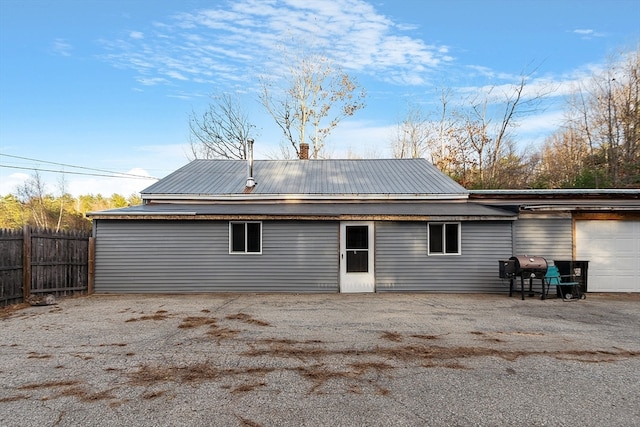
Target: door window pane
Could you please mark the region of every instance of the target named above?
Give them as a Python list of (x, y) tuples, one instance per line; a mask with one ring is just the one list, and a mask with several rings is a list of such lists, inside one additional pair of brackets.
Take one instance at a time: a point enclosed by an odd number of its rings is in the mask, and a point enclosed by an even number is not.
[(346, 269), (347, 273), (368, 272), (368, 250), (346, 250), (347, 258)]
[(366, 225), (363, 226), (349, 226), (345, 227), (346, 235), (346, 273), (353, 273), (368, 272), (368, 260), (369, 256), (368, 245), (368, 237), (369, 229)]
[(346, 249), (368, 249), (368, 226), (346, 226)]

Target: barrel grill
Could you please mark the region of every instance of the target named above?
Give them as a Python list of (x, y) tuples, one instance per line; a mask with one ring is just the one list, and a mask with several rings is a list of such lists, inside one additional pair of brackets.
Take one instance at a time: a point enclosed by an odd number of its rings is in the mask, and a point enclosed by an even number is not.
[(546, 259), (540, 256), (535, 256), (520, 255), (516, 256), (512, 256), (510, 260), (514, 261), (515, 276), (519, 276), (525, 278), (536, 278), (541, 279), (545, 276), (548, 266)]
[(541, 298), (544, 299), (545, 295), (545, 276), (548, 266), (546, 259), (540, 256), (517, 255), (505, 260), (499, 260), (499, 277), (505, 279), (509, 279), (510, 283), (510, 287), (509, 296), (512, 296), (515, 285), (516, 277), (520, 277), (520, 288), (523, 301), (525, 293), (525, 279), (529, 280), (529, 295), (533, 296), (533, 279), (540, 279), (542, 283), (542, 293)]

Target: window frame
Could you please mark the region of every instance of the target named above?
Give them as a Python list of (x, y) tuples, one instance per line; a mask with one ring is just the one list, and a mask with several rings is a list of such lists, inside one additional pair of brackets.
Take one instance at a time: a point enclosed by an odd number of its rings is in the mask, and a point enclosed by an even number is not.
[[(262, 221), (229, 221), (229, 254), (234, 255), (262, 255), (263, 234), (263, 230)], [(248, 251), (249, 243), (248, 245), (249, 239), (248, 224), (259, 224), (259, 251)], [(234, 235), (233, 230), (233, 226), (240, 224), (244, 225), (244, 251), (234, 251), (233, 248)]]
[[(461, 222), (427, 222), (427, 256), (457, 256), (462, 255)], [(441, 252), (436, 252), (432, 251), (431, 246), (431, 236), (432, 232), (431, 229), (431, 225), (442, 225), (442, 233), (441, 238), (443, 247)], [(450, 226), (454, 224), (457, 228), (457, 252), (447, 252), (447, 226)]]

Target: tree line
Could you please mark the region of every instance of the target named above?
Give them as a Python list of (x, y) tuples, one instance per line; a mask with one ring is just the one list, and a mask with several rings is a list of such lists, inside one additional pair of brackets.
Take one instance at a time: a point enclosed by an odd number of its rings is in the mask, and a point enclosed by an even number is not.
[[(542, 106), (559, 88), (532, 80), (535, 72), (523, 73), (514, 84), (487, 86), (461, 97), (449, 88), (439, 89), (436, 103), (429, 104), (419, 97), (407, 110), (389, 141), (394, 158), (424, 157), (467, 189), (535, 188), (640, 188), (640, 45), (634, 51), (622, 53), (611, 58), (607, 65), (572, 87), (563, 109), (564, 118), (558, 129), (538, 147), (521, 147), (517, 140), (517, 129), (524, 119), (542, 113)], [(300, 144), (308, 142), (312, 151), (311, 158), (327, 158), (324, 141), (341, 120), (363, 109), (365, 93), (349, 75), (322, 55), (283, 56), (285, 74), (261, 80), (260, 101), (283, 133), (284, 144), (277, 158), (289, 158), (299, 155)], [(243, 111), (241, 103), (229, 93), (214, 95), (207, 111), (202, 116), (193, 112), (190, 118), (191, 158), (247, 158), (246, 140), (254, 138), (255, 127)]]
[(56, 230), (92, 230), (92, 222), (84, 215), (88, 212), (125, 207), (142, 203), (140, 196), (135, 194), (126, 197), (119, 194), (113, 194), (107, 198), (100, 194), (94, 195), (83, 195), (75, 197), (67, 193), (57, 196), (45, 192), (40, 176), (36, 173), (13, 194), (6, 195), (0, 198), (0, 228), (17, 229), (28, 225), (33, 227)]
[(557, 89), (549, 86), (528, 87), (528, 75), (523, 75), (518, 83), (501, 87), (489, 87), (479, 93), (461, 100), (453, 98), (450, 90), (441, 90), (439, 108), (427, 113), (419, 107), (410, 108), (404, 120), (399, 123), (392, 145), (395, 157), (427, 157), (442, 170), (468, 189), (533, 188), (640, 188), (640, 47), (633, 53), (621, 54), (609, 60), (608, 65), (572, 87), (563, 107), (563, 119), (559, 128), (538, 147), (517, 148), (515, 130), (525, 116), (539, 111), (540, 102)]

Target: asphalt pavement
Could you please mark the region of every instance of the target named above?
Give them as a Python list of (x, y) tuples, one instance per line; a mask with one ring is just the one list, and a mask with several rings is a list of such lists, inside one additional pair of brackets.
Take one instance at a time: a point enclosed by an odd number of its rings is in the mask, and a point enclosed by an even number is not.
[(220, 294), (188, 295), (97, 295), (59, 300), (56, 305), (0, 310), (0, 426), (367, 426), (640, 426), (640, 295), (589, 294), (585, 300), (537, 299), (496, 295), (408, 294)]

